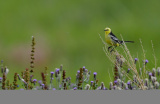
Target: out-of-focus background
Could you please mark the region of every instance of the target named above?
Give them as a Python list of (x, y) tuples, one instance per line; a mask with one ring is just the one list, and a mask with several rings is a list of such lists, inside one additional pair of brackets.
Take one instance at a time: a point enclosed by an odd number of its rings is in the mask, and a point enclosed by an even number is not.
[[(12, 79), (15, 72), (19, 73), (27, 68), (30, 68), (31, 36), (34, 36), (36, 41), (35, 62), (35, 77), (40, 79), (40, 72), (44, 71), (44, 67), (47, 66), (49, 70), (48, 72), (53, 71), (57, 68), (62, 64), (64, 69), (66, 70), (66, 75), (71, 77), (72, 82), (76, 81), (75, 80), (75, 76), (76, 72), (79, 68), (84, 66), (93, 73), (94, 72), (98, 72), (97, 77), (101, 83), (102, 80), (106, 86), (109, 84), (110, 80), (108, 72), (108, 69), (112, 78), (112, 70), (114, 66), (106, 56), (103, 50), (103, 44), (98, 34), (100, 34), (104, 38), (104, 27), (110, 27), (115, 35), (119, 38), (121, 33), (125, 41), (126, 40), (132, 40), (136, 42), (133, 44), (127, 44), (133, 57), (139, 57), (139, 61), (142, 62), (143, 54), (140, 44), (139, 38), (142, 40), (144, 49), (146, 53), (146, 57), (149, 61), (147, 68), (152, 69), (155, 63), (154, 60), (152, 47), (151, 40), (153, 41), (155, 52), (157, 59), (160, 57), (159, 50), (160, 52), (160, 28), (159, 30), (160, 24), (160, 7), (159, 5), (160, 1), (156, 0), (149, 1), (143, 0), (139, 1), (131, 0), (83, 0), (78, 1), (74, 0), (40, 0), (36, 1), (30, 0), (25, 1), (17, 0), (1, 0), (0, 3), (0, 60), (4, 60), (4, 65), (8, 67), (10, 71), (7, 77)], [(156, 61), (159, 66), (159, 60)]]

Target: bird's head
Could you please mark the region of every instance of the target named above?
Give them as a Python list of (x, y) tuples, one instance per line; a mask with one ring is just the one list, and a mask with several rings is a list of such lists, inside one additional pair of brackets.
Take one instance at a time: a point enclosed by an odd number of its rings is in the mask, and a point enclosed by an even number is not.
[(111, 31), (111, 29), (107, 27), (104, 29), (104, 30), (106, 34), (109, 34)]

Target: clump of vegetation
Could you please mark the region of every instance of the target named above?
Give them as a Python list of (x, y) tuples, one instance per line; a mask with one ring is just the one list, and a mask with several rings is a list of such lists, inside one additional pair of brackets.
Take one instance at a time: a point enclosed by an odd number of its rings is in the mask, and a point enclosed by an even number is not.
[[(103, 49), (106, 54), (106, 55), (111, 61), (115, 66), (114, 69), (114, 79), (111, 83), (110, 81), (110, 90), (123, 90), (121, 89), (130, 90), (138, 90), (138, 89), (142, 90), (159, 89), (159, 73), (158, 75), (160, 68), (159, 66), (156, 70), (156, 59), (155, 54), (154, 54), (155, 62), (155, 67), (150, 71), (146, 69), (147, 63), (149, 63), (150, 62), (146, 59), (145, 54), (142, 43), (142, 41), (140, 40), (143, 52), (144, 58), (143, 63), (142, 61), (142, 66), (140, 66), (140, 61), (139, 63), (138, 58), (133, 58), (130, 53), (130, 52), (125, 43), (124, 43), (122, 47), (124, 55), (120, 54), (115, 48), (114, 52), (110, 53), (107, 49), (108, 45), (104, 42), (100, 35), (99, 35), (102, 40), (102, 41), (104, 44), (105, 45)], [(152, 44), (153, 52), (154, 52), (153, 43)]]
[[(1, 61), (1, 72), (3, 76), (1, 77), (0, 78), (0, 89), (5, 90), (15, 90), (19, 88), (18, 81), (22, 83), (20, 90), (144, 90), (159, 89), (160, 78), (160, 67), (154, 68), (150, 71), (146, 69), (146, 65), (150, 62), (145, 58), (145, 52), (144, 55), (144, 61), (142, 62), (142, 66), (140, 66), (140, 63), (138, 58), (133, 58), (130, 53), (130, 52), (124, 42), (124, 47), (122, 47), (123, 51), (125, 55), (120, 54), (116, 49), (111, 53), (107, 50), (107, 45), (100, 36), (101, 39), (105, 46), (103, 48), (106, 55), (114, 65), (114, 71), (113, 81), (110, 81), (108, 89), (102, 81), (99, 86), (98, 83), (99, 81), (97, 77), (97, 72), (93, 72), (93, 74), (92, 75), (90, 70), (89, 72), (84, 66), (78, 70), (75, 79), (76, 79), (75, 83), (71, 83), (71, 77), (67, 76), (67, 72), (63, 69), (63, 65), (60, 65), (60, 68), (57, 68), (53, 71), (51, 71), (49, 77), (48, 74), (48, 69), (46, 66), (44, 72), (41, 72), (41, 80), (33, 79), (32, 79), (34, 75), (33, 76), (34, 70), (33, 71), (34, 65), (34, 58), (35, 50), (34, 52), (35, 46), (35, 39), (33, 36), (32, 39), (31, 61), (30, 72), (28, 68), (27, 68), (23, 71), (22, 71), (20, 76), (18, 73), (15, 73), (13, 79), (14, 79), (12, 83), (11, 84), (10, 79), (7, 79), (7, 75), (9, 71), (9, 69), (8, 68), (3, 66), (3, 61)], [(49, 84), (46, 80), (50, 80)], [(93, 79), (93, 82), (88, 80)], [(52, 82), (56, 82), (55, 84)], [(142, 48), (143, 50), (143, 45)]]

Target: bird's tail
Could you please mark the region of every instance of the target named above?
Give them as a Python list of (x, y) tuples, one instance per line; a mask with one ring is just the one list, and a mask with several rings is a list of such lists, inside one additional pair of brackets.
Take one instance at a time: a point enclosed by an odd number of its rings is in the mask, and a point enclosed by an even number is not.
[(134, 41), (123, 41), (126, 43), (134, 43)]
[(134, 41), (121, 41), (121, 43), (125, 42), (126, 43), (134, 43)]

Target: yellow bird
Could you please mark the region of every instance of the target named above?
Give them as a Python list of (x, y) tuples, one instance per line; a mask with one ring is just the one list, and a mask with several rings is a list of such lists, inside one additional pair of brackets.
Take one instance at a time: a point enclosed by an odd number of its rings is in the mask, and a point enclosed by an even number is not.
[(119, 40), (112, 32), (110, 28), (107, 27), (104, 29), (105, 33), (105, 39), (107, 43), (111, 45), (112, 46), (108, 47), (108, 52), (109, 50), (113, 45), (114, 47), (114, 48), (111, 48), (113, 49), (109, 52), (112, 52), (115, 47), (116, 48), (117, 46), (121, 46), (119, 45), (123, 44), (123, 42), (135, 43), (133, 42), (135, 41), (123, 41)]

